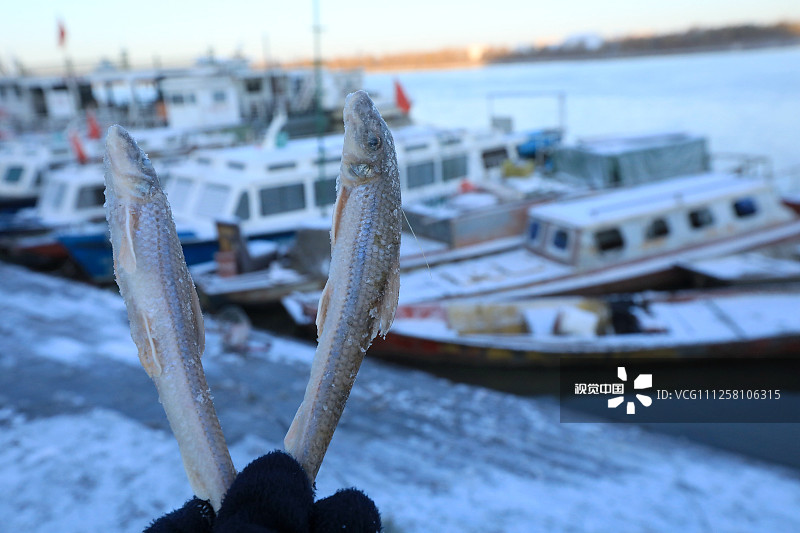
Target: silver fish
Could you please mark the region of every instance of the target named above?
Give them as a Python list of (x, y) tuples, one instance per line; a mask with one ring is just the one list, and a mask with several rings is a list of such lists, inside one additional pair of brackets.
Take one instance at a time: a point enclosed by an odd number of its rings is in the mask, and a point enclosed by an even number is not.
[(109, 129), (105, 152), (106, 214), (110, 229), (116, 279), (127, 308), (131, 331), (142, 365), (157, 387), (159, 397), (179, 446), (185, 470), (195, 495), (210, 502), (217, 511), (224, 495), (236, 475), (213, 404), (200, 360), (205, 344), (203, 319), (196, 291), (186, 265), (169, 205), (152, 164), (127, 131), (116, 125)]
[(392, 135), (366, 92), (358, 91), (347, 96), (343, 113), (345, 129), (343, 152), (331, 233), (332, 255), (329, 276), (320, 301), (317, 317), (318, 343), (305, 396), (284, 441), (285, 449), (299, 461), (312, 481), (316, 476), (346, 402), (365, 353), (377, 334), (386, 335), (394, 318), (399, 292), (399, 250), (402, 225), (401, 196), (397, 161)]

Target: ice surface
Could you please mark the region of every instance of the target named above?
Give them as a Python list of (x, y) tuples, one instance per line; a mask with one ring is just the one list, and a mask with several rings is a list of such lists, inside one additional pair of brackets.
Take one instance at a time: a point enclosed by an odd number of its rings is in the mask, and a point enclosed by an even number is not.
[[(558, 423), (558, 406), (550, 400), (522, 398), (466, 386), (370, 361), (367, 357), (317, 480), (320, 498), (348, 485), (361, 488), (375, 500), (386, 522), (401, 531), (464, 532), (601, 532), (684, 531), (689, 532), (800, 531), (800, 480), (796, 472), (620, 425)], [(31, 273), (0, 263), (0, 381), (0, 507), (4, 531), (79, 533), (89, 531), (139, 532), (152, 519), (183, 503), (190, 495), (178, 451), (161, 413), (151, 384), (139, 367), (120, 297), (107, 291)], [(310, 344), (269, 336), (270, 350), (254, 350), (245, 357), (222, 353), (213, 320), (209, 320), (205, 367), (236, 466), (241, 469), (249, 460), (278, 447), (303, 391), (314, 349)], [(86, 375), (108, 380), (107, 391), (95, 381), (96, 395), (87, 393)], [(41, 380), (43, 385), (19, 389), (11, 386), (25, 379)], [(43, 358), (45, 346), (61, 354)], [(60, 371), (58, 382), (52, 380), (48, 368)], [(40, 378), (25, 378), (35, 366)]]

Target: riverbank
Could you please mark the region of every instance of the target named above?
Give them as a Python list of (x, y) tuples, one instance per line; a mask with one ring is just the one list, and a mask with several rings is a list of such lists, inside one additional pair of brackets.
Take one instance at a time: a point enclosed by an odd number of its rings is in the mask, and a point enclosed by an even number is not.
[[(552, 399), (520, 398), (366, 360), (318, 478), (318, 495), (325, 496), (344, 486), (358, 486), (375, 499), (392, 531), (624, 531), (798, 531), (800, 522), (795, 503), (800, 497), (799, 473), (624, 425), (560, 424), (558, 404)], [(121, 299), (114, 293), (0, 263), (0, 488), (4, 527), (11, 531), (141, 531), (149, 520), (182, 503), (190, 494), (178, 453), (152, 386), (138, 362)], [(245, 355), (222, 350), (218, 324), (207, 319), (208, 340), (204, 362), (220, 418), (237, 468), (279, 445), (304, 391), (314, 346), (256, 331)]]

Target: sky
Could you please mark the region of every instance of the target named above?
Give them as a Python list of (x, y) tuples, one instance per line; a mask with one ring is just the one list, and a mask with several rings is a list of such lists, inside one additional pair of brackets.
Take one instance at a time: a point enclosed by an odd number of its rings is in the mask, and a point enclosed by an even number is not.
[[(567, 0), (543, 2), (528, 0), (408, 0), (397, 2), (354, 0), (320, 1), (323, 57), (364, 54), (381, 54), (411, 50), (425, 50), (476, 45), (511, 46), (559, 42), (570, 35), (592, 33), (607, 37), (678, 30), (696, 26), (718, 26), (737, 23), (772, 23), (784, 20), (800, 20), (800, 3), (794, 0), (675, 0), (655, 2), (643, 0)], [(156, 56), (165, 62), (194, 59), (212, 49), (217, 56), (231, 56), (238, 51), (258, 62), (268, 55), (272, 60), (290, 61), (313, 56), (312, 24), (312, 2), (227, 0), (221, 1), (149, 0), (118, 2), (91, 0), (27, 0), (0, 7), (0, 61), (7, 63), (15, 57), (27, 66), (53, 66), (62, 64), (66, 53), (77, 64), (95, 64), (101, 57), (116, 60), (124, 48), (133, 64), (151, 64)], [(57, 47), (57, 20), (63, 20), (67, 31), (67, 43), (64, 49)]]

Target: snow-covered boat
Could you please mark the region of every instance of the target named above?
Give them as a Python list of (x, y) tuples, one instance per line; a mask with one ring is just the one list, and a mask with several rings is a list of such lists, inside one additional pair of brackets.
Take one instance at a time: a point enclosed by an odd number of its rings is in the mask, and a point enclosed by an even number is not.
[(648, 293), (600, 298), (574, 297), (555, 297), (513, 302), (488, 302), (468, 301), (399, 305), (393, 327), (385, 339), (377, 338), (369, 352), (370, 356), (419, 364), (443, 364), (503, 367), (544, 366), (558, 365), (562, 356), (597, 357), (692, 358), (796, 356), (800, 347), (800, 319), (795, 315), (800, 288), (796, 285), (768, 290), (742, 290), (692, 291), (673, 293)]
[[(58, 267), (70, 256), (57, 237), (57, 232), (66, 233), (74, 229), (83, 229), (87, 223), (101, 228), (105, 223), (103, 166), (99, 163), (69, 164), (49, 171), (42, 186), (42, 190), (34, 207), (20, 210), (12, 214), (0, 218), (0, 254), (16, 262), (35, 267), (49, 269)], [(164, 178), (168, 178), (170, 165), (174, 163), (175, 159), (155, 160)]]
[[(172, 167), (165, 187), (189, 264), (211, 260), (216, 249), (216, 219), (237, 218), (246, 239), (289, 239), (299, 227), (317, 218), (329, 224), (335, 198), (335, 182), (339, 171), (343, 139), (339, 134), (317, 139), (296, 139), (279, 148), (249, 146), (196, 152), (185, 162)], [(529, 140), (525, 133), (505, 133), (497, 130), (475, 131), (418, 126), (408, 126), (393, 130), (404, 202), (446, 195), (458, 190), (465, 180), (475, 183), (501, 180), (503, 162), (518, 159), (517, 146)], [(61, 236), (60, 241), (91, 278), (101, 282), (111, 279), (111, 249), (104, 228)]]
[[(74, 154), (65, 138), (44, 136), (39, 136), (22, 140), (6, 141), (0, 142), (0, 213), (8, 214), (23, 208), (34, 206), (49, 173), (76, 161)], [(86, 154), (99, 159), (101, 157), (99, 149), (94, 145), (87, 145)]]
[[(403, 270), (416, 268), (420, 265), (431, 265), (513, 249), (522, 244), (520, 234), (525, 226), (527, 209), (532, 205), (575, 192), (574, 188), (539, 175), (523, 178), (507, 178), (504, 184), (489, 182), (477, 186), (467, 182), (465, 190), (428, 202), (415, 202), (403, 207), (412, 232), (404, 233), (400, 253), (400, 265)], [(191, 271), (199, 292), (211, 303), (218, 305), (233, 304), (249, 307), (270, 306), (292, 293), (322, 289), (326, 280), (330, 253), (329, 237), (330, 223), (320, 219), (318, 227), (300, 227), (292, 244), (262, 268), (251, 268), (250, 254), (239, 252), (218, 254), (216, 261), (192, 266)], [(220, 250), (243, 250), (248, 246), (242, 242), (230, 244), (230, 235), (240, 236), (239, 228), (219, 221)]]
[(673, 282), (676, 264), (734, 254), (800, 238), (800, 220), (785, 206), (769, 180), (711, 173), (672, 179), (570, 200), (556, 201), (531, 208), (523, 245), (517, 249), (404, 273), (401, 279), (401, 303), (476, 297), (502, 299), (561, 294), (580, 294), (636, 291), (668, 284)]

